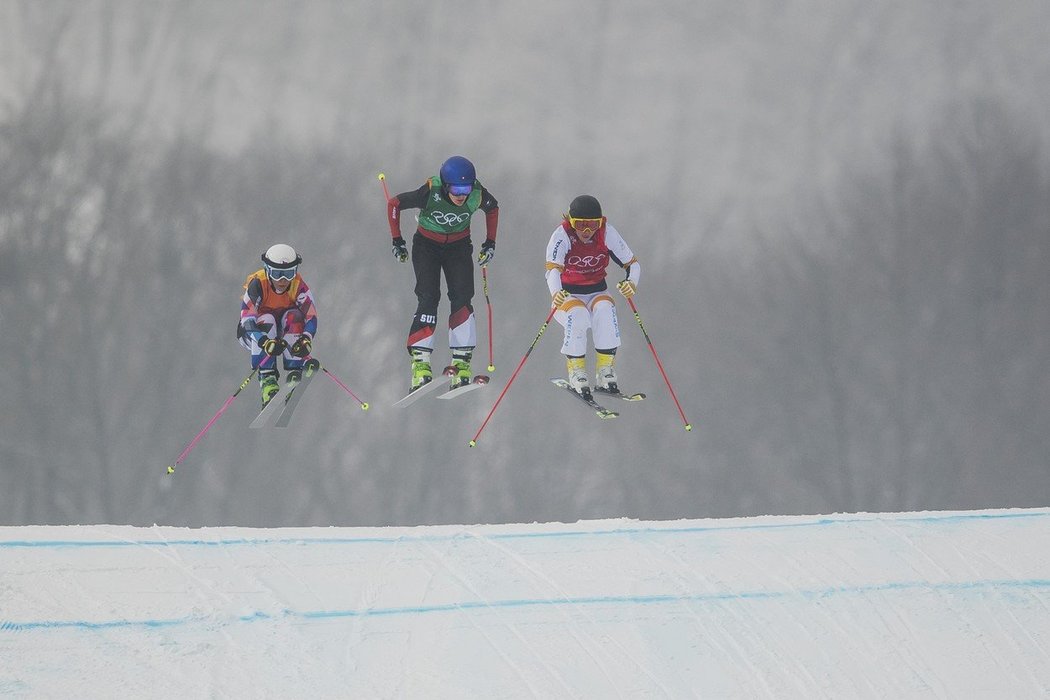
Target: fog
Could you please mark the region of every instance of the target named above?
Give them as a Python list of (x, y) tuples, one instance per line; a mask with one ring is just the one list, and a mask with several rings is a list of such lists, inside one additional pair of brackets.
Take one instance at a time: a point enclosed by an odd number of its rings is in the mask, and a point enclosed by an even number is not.
[[(1050, 404), (1050, 214), (1048, 9), (1034, 2), (689, 2), (0, 2), (0, 317), (7, 339), (0, 376), (0, 522), (5, 524), (362, 525), (523, 522), (625, 517), (649, 519), (1047, 505)], [(452, 153), (468, 156), (501, 205), (496, 255), (488, 270), (496, 370), (489, 388), (451, 402), (425, 400), (405, 410), (390, 405), (408, 390), (409, 362), (403, 345), (415, 304), (411, 269), (391, 258), (379, 171), (394, 193), (416, 188)], [(555, 324), (542, 336), (473, 449), (467, 446), (538, 333), (548, 310), (542, 251), (571, 199), (582, 192), (597, 196), (644, 266), (637, 311), (694, 430), (687, 432), (636, 319), (620, 299), (620, 384), (650, 397), (601, 422), (546, 381), (565, 372)], [(275, 241), (295, 245), (320, 309), (315, 355), (372, 408), (365, 413), (330, 381), (314, 382), (290, 429), (260, 433), (246, 428), (259, 406), (257, 385), (246, 388), (171, 478), (163, 471), (251, 371), (234, 334), (242, 283)], [(479, 322), (478, 368), (487, 360), (486, 306), (479, 273), (475, 308)], [(435, 365), (446, 361), (446, 300), (440, 308)]]

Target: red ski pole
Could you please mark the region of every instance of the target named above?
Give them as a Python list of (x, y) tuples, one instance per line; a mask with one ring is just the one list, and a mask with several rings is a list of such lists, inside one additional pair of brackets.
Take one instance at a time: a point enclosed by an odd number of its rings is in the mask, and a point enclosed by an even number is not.
[(492, 306), (489, 297), (487, 275), (487, 266), (482, 266), (483, 286), (483, 290), (486, 302), (488, 314), (488, 334), (489, 360), (487, 368), (488, 372), (493, 372), (495, 369), (493, 361), (493, 336), (492, 332), (493, 326), (493, 315)]
[(634, 316), (653, 355), (659, 369), (668, 388), (685, 425), (685, 430), (690, 432), (692, 427), (685, 415), (655, 349), (654, 345), (645, 329), (636, 306), (632, 298), (628, 297), (627, 300), (634, 314)]
[(250, 382), (255, 375), (262, 367), (265, 358), (242, 382), (236, 391), (230, 396), (226, 400), (222, 406), (183, 450), (175, 461), (167, 467), (166, 472), (170, 475), (174, 473), (177, 467), (189, 454), (217, 420), (232, 403), (237, 396)]
[(369, 404), (363, 401), (359, 398), (341, 381), (325, 367), (322, 364), (321, 368), (327, 376), (339, 386), (355, 400), (361, 405), (362, 410), (368, 410)]
[(525, 354), (492, 408), (474, 437), (469, 443), (469, 447), (474, 447), (478, 438), (498, 406), (514, 381), (516, 377), (547, 328), (556, 311), (556, 307), (552, 307), (551, 310), (535, 338)]
[(303, 366), (305, 370), (311, 361), (317, 363), (317, 367), (321, 370), (334, 382), (356, 401), (361, 405), (362, 410), (369, 410), (369, 404), (363, 401), (358, 397), (341, 381), (332, 373), (316, 358), (311, 356), (307, 356), (306, 361)]

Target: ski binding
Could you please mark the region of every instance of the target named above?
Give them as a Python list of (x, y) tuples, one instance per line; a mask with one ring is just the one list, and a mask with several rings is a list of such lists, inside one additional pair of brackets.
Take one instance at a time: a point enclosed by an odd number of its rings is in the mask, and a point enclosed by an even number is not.
[[(417, 401), (424, 396), (431, 393), (440, 387), (446, 387), (446, 392), (437, 398), (448, 399), (453, 398), (486, 385), (490, 379), (484, 375), (476, 375), (469, 384), (450, 389), (448, 383), (433, 378), (393, 404), (395, 406), (407, 406)], [(455, 367), (449, 366), (442, 373), (444, 377), (450, 377), (456, 373)]]
[(489, 381), (489, 377), (485, 375), (475, 375), (469, 383), (452, 388), (436, 397), (445, 400), (456, 398), (464, 394), (487, 385)]
[(631, 402), (644, 400), (647, 394), (641, 393), (626, 394), (619, 391), (613, 392), (596, 386), (592, 391), (592, 393), (599, 393), (607, 396), (619, 398)]
[(599, 404), (592, 397), (590, 398), (584, 396), (576, 391), (569, 385), (568, 381), (562, 378), (550, 378), (552, 383), (568, 392), (581, 401), (585, 403), (593, 409), (598, 417), (604, 419), (608, 419), (615, 418), (619, 416), (617, 412), (610, 410)]

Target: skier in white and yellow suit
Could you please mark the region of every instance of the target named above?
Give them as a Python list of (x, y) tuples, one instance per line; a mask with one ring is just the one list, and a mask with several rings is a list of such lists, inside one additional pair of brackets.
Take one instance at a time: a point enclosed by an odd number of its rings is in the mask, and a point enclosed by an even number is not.
[(568, 381), (571, 387), (585, 397), (590, 397), (591, 390), (586, 369), (587, 333), (589, 328), (596, 353), (595, 386), (603, 392), (619, 393), (614, 365), (616, 350), (621, 344), (615, 304), (606, 284), (606, 268), (611, 260), (627, 270), (627, 279), (617, 284), (617, 288), (627, 299), (636, 292), (641, 272), (640, 264), (624, 239), (602, 214), (601, 204), (592, 195), (581, 195), (573, 199), (563, 221), (553, 233), (546, 249), (546, 280), (556, 311), (554, 317), (564, 328), (564, 338), (561, 351), (567, 358)]

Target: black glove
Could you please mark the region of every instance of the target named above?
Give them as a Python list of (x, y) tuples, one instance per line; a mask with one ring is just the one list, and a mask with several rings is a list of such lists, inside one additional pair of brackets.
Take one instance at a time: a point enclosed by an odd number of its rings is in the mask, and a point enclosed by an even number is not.
[(310, 355), (312, 344), (312, 340), (310, 336), (304, 334), (299, 337), (291, 346), (290, 350), (292, 355), (298, 358), (304, 358)]
[(392, 239), (392, 254), (399, 262), (404, 263), (408, 258), (408, 252), (405, 240), (399, 236)]
[(286, 341), (282, 338), (273, 339), (271, 338), (266, 338), (260, 345), (264, 353), (270, 356), (276, 357), (281, 355), (287, 347)]
[(480, 266), (484, 266), (488, 264), (494, 256), (495, 242), (491, 240), (486, 240), (481, 246), (480, 250), (477, 257), (478, 263)]

